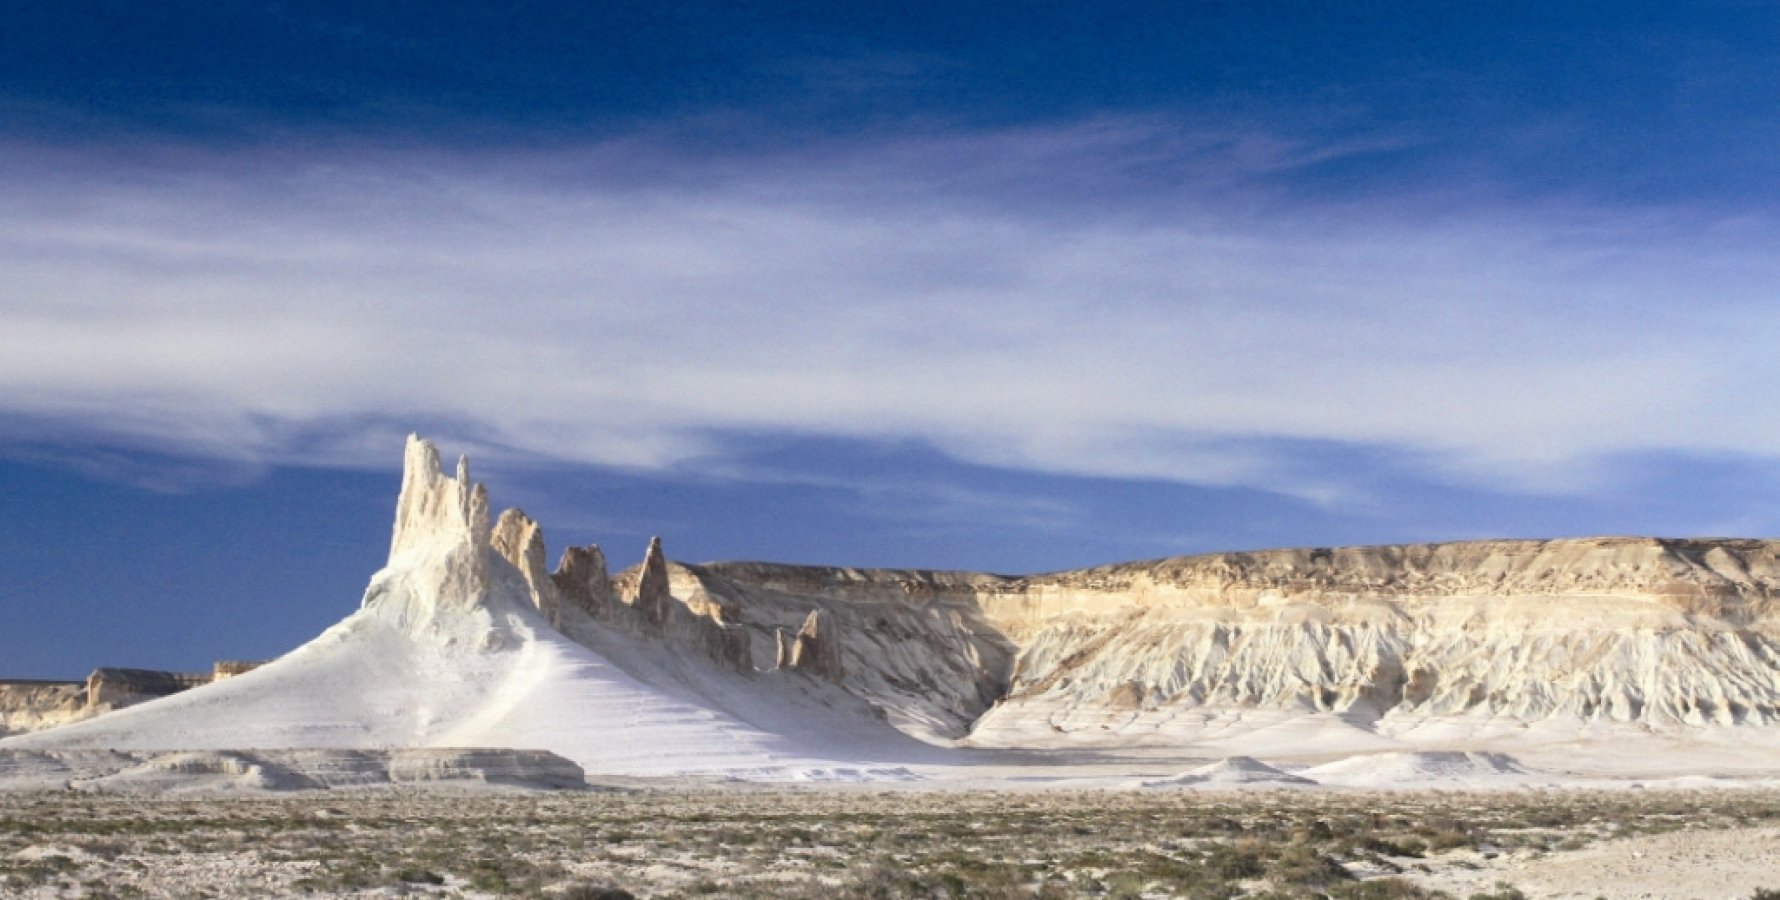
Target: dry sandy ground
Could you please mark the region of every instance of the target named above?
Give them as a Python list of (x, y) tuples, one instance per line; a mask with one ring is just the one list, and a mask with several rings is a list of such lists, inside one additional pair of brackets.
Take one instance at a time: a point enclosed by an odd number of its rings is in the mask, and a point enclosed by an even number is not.
[(638, 897), (830, 898), (1062, 897), (1330, 897), (1339, 900), (1446, 897), (1746, 898), (1780, 886), (1780, 791), (1519, 791), (1515, 792), (1129, 791), (942, 792), (859, 788), (791, 790), (712, 786), (567, 793), (360, 791), (227, 799), (151, 799), (77, 794), (0, 795), (0, 896), (21, 898), (334, 896), (593, 897), (614, 888)]
[(1503, 881), (1512, 884), (1532, 898), (1673, 898), (1677, 900), (1717, 900), (1750, 897), (1757, 889), (1780, 889), (1780, 829), (1769, 827), (1719, 829), (1715, 830), (1694, 829), (1605, 841), (1577, 850), (1552, 853), (1517, 852), (1486, 860), (1473, 853), (1451, 853), (1450, 865), (1439, 868), (1434, 875), (1413, 879), (1422, 885), (1465, 897)]

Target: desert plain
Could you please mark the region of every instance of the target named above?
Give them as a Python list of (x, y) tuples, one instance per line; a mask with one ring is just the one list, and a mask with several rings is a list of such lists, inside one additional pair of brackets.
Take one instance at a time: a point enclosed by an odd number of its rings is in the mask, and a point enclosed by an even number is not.
[(729, 784), (626, 784), (569, 792), (357, 791), (284, 796), (178, 798), (66, 793), (0, 795), (0, 894), (18, 898), (362, 896), (623, 898), (1160, 897), (1395, 898), (1769, 898), (1780, 885), (1780, 790), (1318, 792), (1301, 790), (893, 790), (856, 786), (800, 789)]

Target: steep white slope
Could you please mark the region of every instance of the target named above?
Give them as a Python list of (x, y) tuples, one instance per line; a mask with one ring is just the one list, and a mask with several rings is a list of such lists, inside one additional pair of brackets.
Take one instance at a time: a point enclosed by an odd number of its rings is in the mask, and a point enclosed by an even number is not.
[[(550, 626), (520, 571), (491, 547), (487, 497), (480, 485), (470, 486), (463, 461), (454, 479), (443, 475), (433, 446), (410, 439), (389, 564), (373, 577), (360, 610), (304, 646), (251, 673), (74, 725), (0, 742), (0, 747), (24, 749), (235, 749), (446, 747), (506, 747), (549, 750), (581, 764), (591, 774), (741, 773), (757, 777), (805, 777), (806, 772), (858, 766), (858, 759), (833, 761), (788, 734), (772, 734), (702, 703), (681, 685), (645, 683)], [(742, 692), (736, 703), (761, 702), (759, 693)], [(787, 711), (760, 710), (766, 718), (785, 718)]]

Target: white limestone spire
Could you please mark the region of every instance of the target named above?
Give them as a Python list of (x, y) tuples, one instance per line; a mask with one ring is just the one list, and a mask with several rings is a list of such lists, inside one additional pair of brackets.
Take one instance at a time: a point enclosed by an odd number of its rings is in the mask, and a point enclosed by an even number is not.
[(393, 531), (390, 556), (391, 561), (405, 551), (442, 540), (465, 541), (478, 548), (489, 547), (490, 529), (488, 502), (485, 487), (469, 482), (467, 457), (459, 457), (455, 479), (443, 475), (437, 448), (429, 441), (410, 434), (405, 450), (403, 479)]

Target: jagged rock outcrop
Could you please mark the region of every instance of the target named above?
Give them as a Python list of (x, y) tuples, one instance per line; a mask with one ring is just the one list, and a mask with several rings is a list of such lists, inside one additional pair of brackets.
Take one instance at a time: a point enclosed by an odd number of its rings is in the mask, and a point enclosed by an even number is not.
[(424, 545), (442, 535), (461, 535), (463, 541), (482, 546), (487, 546), (490, 535), (488, 498), (484, 486), (469, 481), (467, 457), (459, 456), (455, 479), (443, 474), (436, 446), (411, 434), (405, 448), (403, 478), (398, 500), (390, 554), (392, 560), (402, 553)]
[(670, 590), (666, 561), (660, 537), (652, 537), (647, 549), (640, 574), (635, 582), (635, 593), (630, 602), (643, 616), (646, 622), (658, 629), (667, 621), (673, 601)]
[(470, 481), (467, 459), (459, 457), (455, 478), (444, 475), (435, 446), (411, 434), (404, 455), (404, 468), (388, 564), (370, 582), (360, 606), (375, 607), (405, 631), (443, 633), (440, 628), (486, 606), (495, 572), (492, 533), (486, 488)]
[[(842, 666), (838, 650), (838, 642), (831, 636), (825, 636), (821, 625), (822, 615), (821, 610), (812, 610), (793, 638), (787, 643), (781, 638), (780, 645), (783, 649), (783, 668), (805, 672), (834, 681), (842, 680)], [(784, 635), (782, 629), (777, 634)]]
[(791, 665), (791, 641), (784, 628), (774, 628), (774, 658), (773, 669), (778, 670), (788, 669)]
[(0, 737), (34, 731), (78, 720), (87, 714), (87, 684), (78, 681), (10, 680), (0, 682)]
[(825, 645), (819, 657), (837, 685), (876, 708), (893, 726), (923, 739), (943, 741), (964, 737), (973, 721), (1004, 695), (1016, 647), (983, 616), (978, 590), (1007, 581), (1002, 576), (898, 570), (843, 569), (759, 563), (711, 563), (683, 568), (701, 584), (700, 590), (735, 610), (736, 621), (761, 635), (755, 666), (761, 669), (790, 669), (796, 635), (818, 610), (818, 631)]
[(566, 554), (553, 577), (572, 606), (586, 611), (593, 621), (628, 635), (685, 648), (736, 673), (751, 674), (756, 670), (750, 631), (736, 623), (735, 609), (715, 600), (697, 572), (667, 560), (659, 537), (652, 538), (642, 563), (614, 577), (606, 577), (603, 556), (596, 548), (584, 548), (582, 553)]
[(501, 514), (492, 532), (491, 547), (516, 567), (528, 586), (533, 603), (553, 626), (560, 626), (560, 593), (546, 563), (546, 551), (540, 527), (519, 509), (508, 509)]
[(583, 547), (569, 547), (565, 549), (551, 578), (557, 589), (562, 602), (597, 619), (607, 618), (618, 599), (613, 590), (605, 556), (598, 545), (590, 545)]

